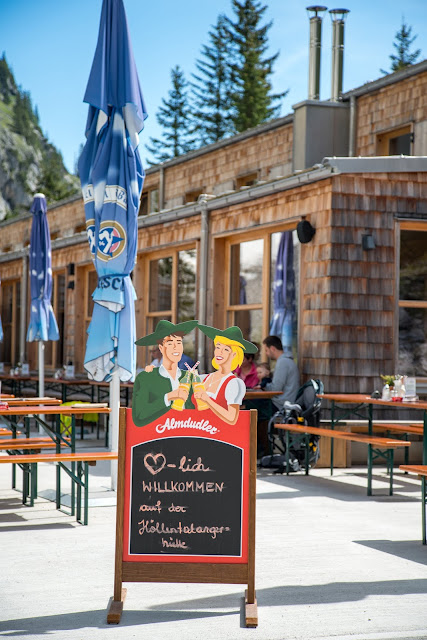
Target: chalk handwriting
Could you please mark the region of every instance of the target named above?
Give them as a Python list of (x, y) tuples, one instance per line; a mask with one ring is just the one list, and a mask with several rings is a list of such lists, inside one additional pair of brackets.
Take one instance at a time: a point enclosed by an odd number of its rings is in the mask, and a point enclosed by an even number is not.
[(156, 511), (160, 514), (162, 509), (161, 505), (161, 501), (159, 499), (155, 505), (150, 505), (144, 504), (139, 506), (139, 511), (145, 511), (149, 512)]
[(212, 470), (208, 467), (205, 468), (200, 456), (198, 457), (196, 462), (191, 465), (191, 459), (188, 459), (188, 463), (186, 456), (182, 456), (180, 461), (179, 470), (185, 472), (195, 472), (200, 471), (207, 472)]
[(147, 482), (143, 480), (142, 483), (142, 492), (167, 493), (222, 493), (225, 488), (225, 482), (209, 482), (185, 481), (180, 482), (174, 481), (166, 481), (162, 482), (158, 481), (151, 481)]
[(149, 453), (144, 456), (144, 464), (148, 471), (153, 475), (155, 475), (161, 471), (165, 467), (166, 463), (166, 459), (164, 455), (160, 453), (155, 454)]
[(174, 539), (170, 536), (169, 541), (162, 538), (162, 546), (168, 548), (172, 548), (189, 549), (185, 542), (176, 538)]
[(218, 535), (231, 531), (229, 527), (223, 526), (196, 525), (193, 523), (186, 525), (180, 522), (175, 526), (168, 526), (163, 522), (161, 522), (151, 519), (149, 520), (143, 520), (139, 523), (140, 527), (139, 532), (140, 535), (149, 534), (185, 535), (200, 534), (209, 534), (214, 541)]
[(174, 505), (174, 503), (173, 503), (168, 507), (168, 511), (171, 512), (181, 512), (185, 513), (187, 511), (187, 507), (186, 506), (178, 505)]
[[(153, 476), (161, 472), (165, 467), (176, 468), (176, 464), (168, 463), (165, 456), (161, 453), (154, 453), (150, 452), (145, 455), (143, 461), (146, 468)], [(194, 463), (190, 457), (187, 461), (187, 456), (182, 456), (180, 460), (178, 470), (184, 472), (205, 472), (214, 471), (209, 467), (204, 465), (204, 464), (200, 455)]]

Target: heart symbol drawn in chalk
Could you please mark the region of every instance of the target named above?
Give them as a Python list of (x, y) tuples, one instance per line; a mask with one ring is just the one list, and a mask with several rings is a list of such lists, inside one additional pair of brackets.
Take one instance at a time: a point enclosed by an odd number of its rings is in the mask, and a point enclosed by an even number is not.
[(153, 475), (155, 475), (161, 471), (165, 467), (166, 463), (166, 459), (164, 455), (160, 453), (155, 454), (147, 453), (144, 458), (144, 464), (148, 471)]

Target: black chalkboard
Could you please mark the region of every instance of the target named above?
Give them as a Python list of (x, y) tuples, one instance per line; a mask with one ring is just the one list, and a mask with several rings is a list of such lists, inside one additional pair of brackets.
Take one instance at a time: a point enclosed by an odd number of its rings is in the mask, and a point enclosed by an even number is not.
[(191, 437), (171, 437), (143, 443), (132, 447), (132, 457), (129, 554), (136, 555), (225, 556), (240, 556), (242, 551), (242, 450), (237, 446), (205, 438)]

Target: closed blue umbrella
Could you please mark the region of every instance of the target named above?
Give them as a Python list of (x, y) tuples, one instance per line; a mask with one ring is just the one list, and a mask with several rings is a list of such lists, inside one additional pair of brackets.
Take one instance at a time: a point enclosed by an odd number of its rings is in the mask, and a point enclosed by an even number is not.
[(292, 232), (282, 232), (276, 262), (275, 275), (273, 286), (273, 317), (270, 326), (270, 334), (280, 337), (283, 345), (284, 354), (292, 356), (293, 329), (295, 318), (295, 280), (293, 264), (293, 245)]
[(130, 275), (135, 263), (137, 246), (137, 219), (144, 174), (138, 150), (138, 135), (147, 116), (132, 51), (124, 7), (122, 0), (104, 0), (103, 5), (97, 46), (84, 99), (89, 105), (86, 133), (87, 140), (79, 161), (79, 171), (85, 207), (86, 224), (91, 253), (98, 276), (98, 284), (92, 296), (95, 303), (88, 335), (84, 365), (90, 377), (98, 381), (110, 380), (114, 371), (122, 381), (134, 380), (136, 362), (134, 301), (136, 296)]
[(41, 193), (36, 193), (30, 210), (33, 215), (29, 254), (31, 300), (30, 321), (27, 333), (27, 342), (39, 341), (39, 394), (44, 396), (44, 342), (59, 339), (58, 327), (51, 303), (52, 287), (51, 244), (49, 228), (47, 217), (47, 205), (45, 196)]
[[(137, 219), (144, 174), (138, 150), (139, 135), (147, 115), (132, 51), (125, 12), (122, 0), (103, 0), (98, 42), (84, 99), (89, 105), (86, 133), (87, 140), (79, 161), (79, 171), (84, 201), (87, 231), (91, 253), (98, 276), (98, 284), (92, 296), (95, 304), (88, 334), (84, 364), (90, 378), (100, 381), (110, 381), (110, 446), (115, 449), (118, 444), (118, 422), (120, 395), (120, 381), (134, 380), (136, 366), (134, 288), (130, 276), (136, 260), (137, 242)], [(111, 487), (116, 489), (117, 467), (112, 465)]]

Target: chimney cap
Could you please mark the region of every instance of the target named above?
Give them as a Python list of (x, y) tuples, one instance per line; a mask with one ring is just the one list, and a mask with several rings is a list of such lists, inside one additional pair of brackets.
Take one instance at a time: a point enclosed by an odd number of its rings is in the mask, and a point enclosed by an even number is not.
[(337, 9), (333, 9), (329, 10), (329, 13), (333, 22), (338, 21), (344, 21), (346, 17), (346, 16), (350, 11), (350, 10), (342, 8), (335, 8)]
[(313, 5), (306, 7), (306, 9), (309, 13), (314, 12), (314, 15), (309, 15), (310, 18), (319, 16), (318, 15), (318, 13), (321, 13), (327, 10), (327, 6), (317, 5)]

